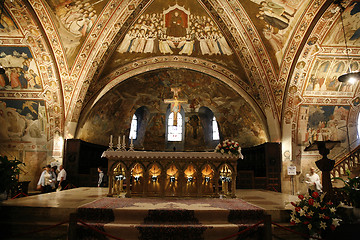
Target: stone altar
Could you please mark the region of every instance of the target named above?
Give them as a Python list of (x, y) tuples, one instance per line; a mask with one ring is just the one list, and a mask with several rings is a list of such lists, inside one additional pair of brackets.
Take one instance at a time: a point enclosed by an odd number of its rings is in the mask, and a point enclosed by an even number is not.
[(237, 171), (236, 166), (238, 157), (233, 155), (223, 154), (212, 152), (157, 152), (135, 151), (116, 151), (107, 150), (101, 156), (108, 159), (108, 166), (109, 188), (108, 196), (116, 196), (124, 192), (126, 197), (137, 196), (148, 197), (152, 196), (167, 197), (218, 197), (221, 195), (235, 197), (236, 179)]

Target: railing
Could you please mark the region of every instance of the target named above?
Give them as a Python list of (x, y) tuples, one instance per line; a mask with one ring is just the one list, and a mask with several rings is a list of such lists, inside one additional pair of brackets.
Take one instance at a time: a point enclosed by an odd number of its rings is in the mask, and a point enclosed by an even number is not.
[(354, 149), (346, 154), (339, 160), (337, 160), (333, 169), (331, 172), (331, 177), (340, 177), (345, 175), (346, 174), (346, 170), (350, 170), (354, 167), (358, 166), (360, 163), (359, 158), (360, 160), (360, 145)]

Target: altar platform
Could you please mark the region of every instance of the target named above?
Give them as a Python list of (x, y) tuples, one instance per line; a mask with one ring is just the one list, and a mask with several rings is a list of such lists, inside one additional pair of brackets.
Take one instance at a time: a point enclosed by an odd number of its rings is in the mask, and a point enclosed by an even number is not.
[[(90, 224), (94, 224), (109, 234), (113, 234), (125, 240), (136, 239), (153, 239), (146, 234), (153, 234), (146, 231), (143, 224), (150, 221), (153, 227), (162, 225), (152, 220), (161, 219), (166, 211), (180, 214), (185, 223), (199, 225), (203, 239), (220, 239), (235, 233), (242, 229), (255, 223), (265, 214), (270, 214), (274, 222), (288, 224), (289, 212), (292, 207), (290, 202), (296, 200), (296, 196), (264, 190), (236, 190), (236, 198), (176, 198), (172, 197), (164, 198), (125, 198), (125, 193), (119, 197), (106, 197), (108, 188), (77, 188), (64, 191), (35, 195), (1, 202), (1, 224), (6, 227), (8, 234), (17, 235), (16, 238), (5, 238), (9, 239), (35, 239), (61, 239), (67, 239), (67, 223), (52, 229), (31, 235), (25, 234), (32, 231), (52, 226), (59, 223), (68, 221), (70, 213), (79, 213), (78, 217)], [(100, 216), (105, 217), (100, 225), (92, 220)], [(128, 235), (121, 237), (116, 233), (121, 231)], [(230, 214), (234, 220), (228, 223)], [(87, 228), (86, 234), (93, 231)], [(295, 236), (289, 239), (299, 239)], [(120, 224), (114, 228), (116, 222)], [(98, 236), (92, 239), (99, 239)], [(242, 214), (245, 218), (241, 219)]]

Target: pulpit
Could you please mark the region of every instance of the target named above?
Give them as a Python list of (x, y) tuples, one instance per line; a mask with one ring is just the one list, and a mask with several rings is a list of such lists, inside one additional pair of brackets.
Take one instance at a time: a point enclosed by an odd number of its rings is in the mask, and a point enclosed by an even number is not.
[(108, 162), (109, 191), (107, 196), (117, 196), (124, 192), (126, 197), (137, 196), (148, 197), (146, 196), (173, 197), (203, 197), (207, 196), (218, 197), (220, 194), (235, 197), (236, 181), (236, 177), (237, 171), (236, 166), (238, 157), (233, 155), (210, 152), (157, 152), (135, 151), (118, 151), (108, 150), (103, 153), (102, 157), (107, 158)]
[(304, 151), (313, 151), (318, 150), (321, 155), (323, 156), (322, 159), (318, 160), (315, 162), (317, 167), (322, 171), (322, 179), (323, 191), (329, 193), (329, 195), (332, 191), (332, 186), (331, 182), (330, 171), (334, 168), (335, 162), (334, 160), (328, 159), (327, 155), (329, 154), (330, 150), (334, 148), (336, 145), (340, 143), (340, 141), (333, 141), (327, 140), (329, 141), (315, 141), (308, 146), (306, 147)]

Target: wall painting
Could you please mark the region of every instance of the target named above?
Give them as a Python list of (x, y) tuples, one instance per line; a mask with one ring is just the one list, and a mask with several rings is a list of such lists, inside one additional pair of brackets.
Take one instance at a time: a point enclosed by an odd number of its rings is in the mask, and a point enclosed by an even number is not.
[(33, 55), (28, 47), (8, 47), (0, 46), (0, 66), (3, 68), (0, 68), (0, 90), (19, 90), (23, 91), (36, 90), (42, 90), (42, 82)]
[(0, 103), (0, 142), (13, 142), (30, 143), (34, 142), (42, 144), (46, 143), (47, 139), (46, 133), (47, 123), (47, 118), (45, 106), (45, 102), (41, 100), (1, 100)]
[(346, 144), (347, 142), (347, 130), (346, 125), (349, 112), (349, 106), (330, 106), (308, 105), (303, 105), (300, 107), (300, 111), (298, 123), (298, 145), (308, 146), (310, 142), (319, 141), (325, 141), (329, 140), (334, 141), (340, 141)]
[(354, 90), (356, 85), (349, 83), (342, 83), (338, 81), (338, 77), (344, 73), (351, 67), (352, 71), (360, 71), (360, 59), (354, 59), (353, 57), (350, 65), (347, 58), (317, 58), (314, 63), (311, 71), (308, 77), (304, 94), (306, 96), (322, 95), (339, 96), (352, 96)]
[(2, 11), (1, 15), (0, 28), (0, 36), (22, 36), (22, 34), (19, 28), (12, 17), (9, 13), (6, 8), (3, 8)]

